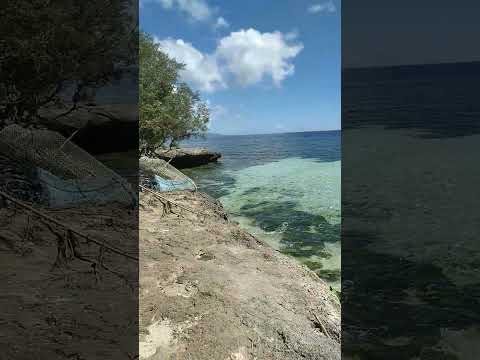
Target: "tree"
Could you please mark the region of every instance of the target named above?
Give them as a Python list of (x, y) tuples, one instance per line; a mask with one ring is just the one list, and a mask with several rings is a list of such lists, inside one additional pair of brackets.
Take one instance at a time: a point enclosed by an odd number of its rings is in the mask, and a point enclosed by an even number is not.
[(140, 127), (139, 131), (140, 137), (140, 154), (150, 156), (154, 154), (157, 149), (167, 146), (171, 148), (177, 146), (179, 141), (195, 136), (203, 135), (206, 131), (209, 118), (209, 109), (201, 100), (198, 92), (194, 92), (189, 86), (179, 80), (179, 71), (184, 67), (163, 52), (150, 35), (141, 31), (139, 46), (139, 107)]
[[(133, 0), (4, 0), (0, 12), (0, 107), (0, 121), (14, 122), (23, 125), (40, 124), (53, 125), (52, 120), (75, 111), (85, 87), (98, 87), (106, 84), (116, 75), (117, 67), (134, 63), (138, 53), (137, 43), (138, 29), (137, 22), (132, 16)], [(52, 105), (69, 109), (53, 118), (43, 118), (39, 114), (39, 110)], [(75, 87), (71, 100), (62, 96), (69, 85)]]

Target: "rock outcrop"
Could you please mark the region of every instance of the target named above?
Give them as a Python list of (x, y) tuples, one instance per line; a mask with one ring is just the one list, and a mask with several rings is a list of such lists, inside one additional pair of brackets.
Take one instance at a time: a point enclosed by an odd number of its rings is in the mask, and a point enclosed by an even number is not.
[(180, 169), (185, 168), (189, 168), (207, 164), (209, 163), (216, 162), (221, 156), (221, 154), (217, 152), (213, 152), (206, 149), (200, 148), (180, 148), (182, 149), (159, 150), (156, 152), (156, 156), (168, 162), (175, 167)]

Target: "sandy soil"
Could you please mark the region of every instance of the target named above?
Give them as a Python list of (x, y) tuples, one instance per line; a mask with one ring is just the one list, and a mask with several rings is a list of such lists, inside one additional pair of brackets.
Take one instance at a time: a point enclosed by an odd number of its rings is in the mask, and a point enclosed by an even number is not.
[[(220, 204), (201, 193), (178, 192), (169, 194), (167, 198), (184, 207), (171, 206), (172, 212), (166, 211), (159, 200), (151, 194), (141, 193), (140, 233), (140, 359), (243, 359), (340, 359), (340, 306), (337, 298), (327, 285), (312, 272), (290, 258), (275, 251), (228, 220)], [(196, 213), (185, 210), (193, 209)]]
[[(108, 252), (104, 253), (104, 265), (113, 272), (98, 268), (94, 272), (90, 263), (71, 258), (67, 248), (67, 262), (57, 262), (57, 249), (58, 239), (51, 229), (62, 237), (66, 232), (55, 226), (49, 227), (33, 215), (10, 207), (0, 208), (0, 272), (2, 279), (2, 290), (0, 294), (0, 349), (0, 360), (50, 360), (63, 359), (78, 360), (133, 359), (138, 351), (138, 325), (136, 321), (138, 312), (138, 262)], [(131, 254), (138, 255), (138, 223), (136, 214), (111, 206), (50, 211), (44, 210), (46, 214), (71, 225), (97, 239), (103, 239)], [(98, 259), (99, 249), (97, 245), (78, 240), (81, 254), (92, 261)]]

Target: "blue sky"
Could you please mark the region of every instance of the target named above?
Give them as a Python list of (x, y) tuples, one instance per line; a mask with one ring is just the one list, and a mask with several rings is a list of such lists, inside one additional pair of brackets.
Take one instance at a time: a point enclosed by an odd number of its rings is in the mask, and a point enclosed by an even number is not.
[(202, 99), (208, 102), (212, 112), (210, 130), (221, 134), (249, 134), (340, 129), (340, 0), (317, 1), (313, 0), (244, 0), (240, 1), (188, 0), (141, 0), (140, 15), (140, 28), (153, 35), (163, 49), (170, 55), (186, 65), (181, 78), (201, 93)]

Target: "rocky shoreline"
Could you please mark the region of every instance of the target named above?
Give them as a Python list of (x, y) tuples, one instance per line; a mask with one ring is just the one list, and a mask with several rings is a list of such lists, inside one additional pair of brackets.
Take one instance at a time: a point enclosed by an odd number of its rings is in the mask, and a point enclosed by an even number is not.
[(155, 153), (157, 157), (164, 160), (168, 162), (172, 165), (179, 169), (190, 168), (208, 164), (208, 163), (217, 162), (221, 158), (221, 154), (217, 152), (210, 151), (206, 149), (202, 148), (178, 148), (180, 149), (159, 150)]
[(223, 359), (340, 359), (340, 302), (326, 283), (310, 270), (247, 233), (230, 220), (220, 204), (203, 193), (184, 192), (161, 193), (162, 200), (151, 193), (140, 193), (140, 359)]

